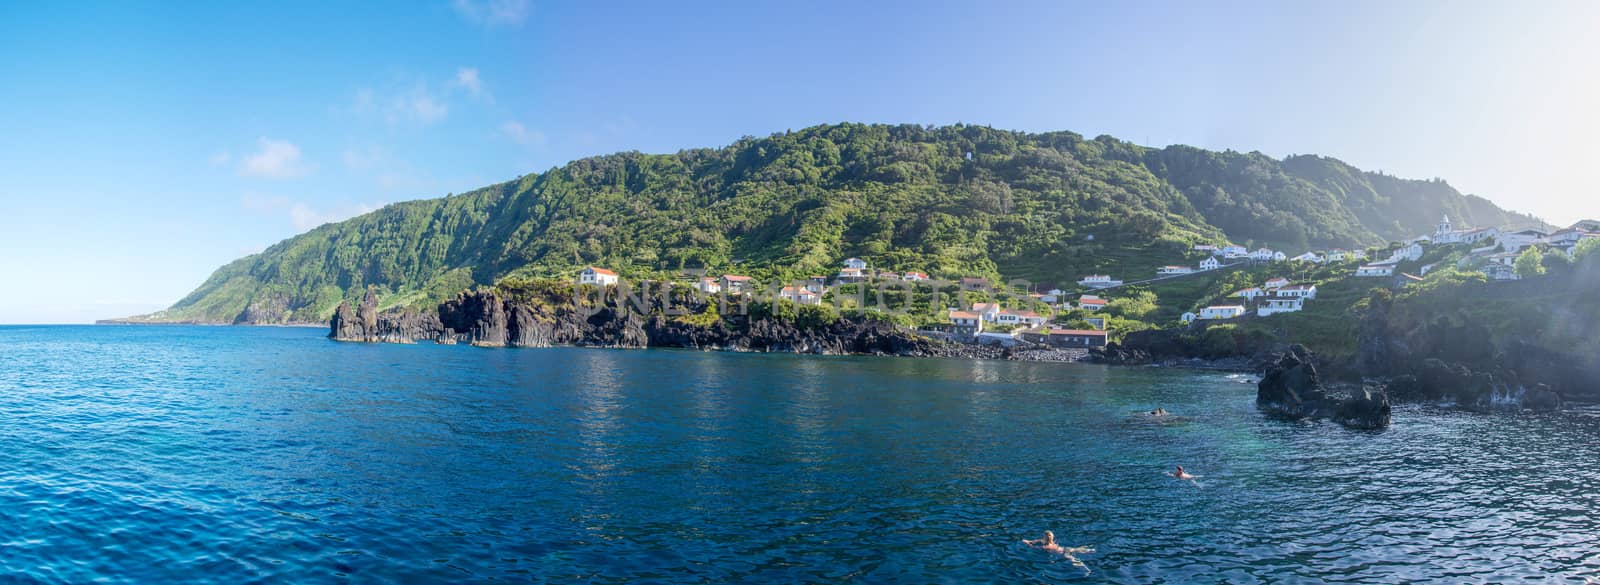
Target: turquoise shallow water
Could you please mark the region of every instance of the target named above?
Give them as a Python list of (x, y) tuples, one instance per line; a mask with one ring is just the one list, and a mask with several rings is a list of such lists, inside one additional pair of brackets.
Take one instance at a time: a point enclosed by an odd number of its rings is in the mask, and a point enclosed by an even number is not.
[[(181, 327), (0, 327), (0, 580), (75, 582), (748, 582), (1544, 582), (1600, 575), (1600, 419), (1589, 412), (1489, 416), (1401, 407), (1392, 430), (1376, 433), (1266, 419), (1252, 408), (1253, 386), (1227, 374), (1060, 364), (576, 349), (514, 350), (332, 343), (319, 330)], [(1082, 556), (1092, 573), (1018, 543), (1049, 528), (1067, 545), (1093, 545), (1098, 554)], [(1157, 405), (1188, 419), (1159, 425), (1133, 415)], [(1175, 463), (1203, 476), (1197, 488), (1161, 474)]]

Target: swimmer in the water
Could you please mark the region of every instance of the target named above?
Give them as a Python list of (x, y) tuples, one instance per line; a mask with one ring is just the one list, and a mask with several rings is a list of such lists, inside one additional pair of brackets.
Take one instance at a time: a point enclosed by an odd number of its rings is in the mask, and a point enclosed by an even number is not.
[(1198, 482), (1194, 481), (1200, 476), (1186, 472), (1181, 465), (1178, 465), (1174, 471), (1167, 474), (1179, 480), (1185, 480), (1193, 482), (1198, 486)]
[(1053, 532), (1046, 530), (1042, 539), (1024, 540), (1024, 544), (1050, 552), (1065, 554), (1065, 549), (1056, 542)]
[(1159, 408), (1159, 407), (1147, 413), (1152, 416), (1164, 416), (1170, 413), (1163, 408)]

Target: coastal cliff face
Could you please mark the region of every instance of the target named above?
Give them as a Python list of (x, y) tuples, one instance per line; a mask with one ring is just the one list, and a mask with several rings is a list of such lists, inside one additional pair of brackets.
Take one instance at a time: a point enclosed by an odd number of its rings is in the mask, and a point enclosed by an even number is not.
[(1267, 366), (1258, 385), (1257, 405), (1264, 410), (1290, 418), (1327, 418), (1351, 428), (1370, 429), (1385, 429), (1391, 423), (1391, 405), (1386, 389), (1364, 387), (1347, 395), (1336, 394), (1324, 386), (1317, 370), (1314, 355), (1304, 346), (1296, 345), (1278, 357), (1276, 361)]
[[(512, 299), (492, 290), (462, 293), (440, 305), (435, 313), (394, 311), (379, 313), (376, 296), (369, 292), (358, 306), (341, 305), (331, 319), (329, 337), (338, 341), (404, 343), (429, 342), (469, 344), (484, 347), (529, 347), (576, 346), (618, 348), (660, 347), (726, 351), (802, 353), (828, 355), (879, 355), (936, 357), (962, 357), (1046, 361), (1073, 361), (1084, 356), (1081, 351), (1041, 349), (1031, 350), (955, 344), (932, 340), (882, 321), (839, 318), (823, 323), (803, 323), (775, 316), (741, 316), (694, 321), (670, 317), (658, 312), (647, 314), (624, 307), (614, 298), (588, 308), (559, 298)], [(705, 312), (707, 303), (689, 304), (685, 308), (692, 312)]]

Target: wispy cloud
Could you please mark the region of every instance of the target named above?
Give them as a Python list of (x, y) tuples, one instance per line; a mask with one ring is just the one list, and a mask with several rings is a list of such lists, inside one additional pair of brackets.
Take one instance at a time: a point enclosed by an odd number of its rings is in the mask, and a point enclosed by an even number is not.
[(451, 86), (465, 90), (469, 94), (476, 98), (485, 99), (491, 99), (482, 80), (478, 68), (462, 67), (457, 70), (455, 78), (450, 82)]
[(537, 130), (531, 130), (521, 123), (514, 120), (508, 120), (500, 126), (501, 132), (514, 142), (520, 145), (535, 146), (542, 146), (546, 141), (545, 135), (541, 132)]
[(467, 20), (476, 24), (490, 26), (510, 25), (515, 26), (524, 23), (530, 11), (530, 2), (526, 0), (453, 0), (453, 5), (456, 11)]
[[(258, 151), (243, 158), (238, 170), (240, 175), (280, 179), (304, 176), (312, 171), (312, 166), (303, 160), (300, 148), (291, 142), (263, 137), (258, 140)], [(213, 157), (212, 161), (217, 161), (218, 157)]]
[(322, 225), (341, 221), (381, 209), (385, 204), (359, 203), (320, 208), (303, 201), (292, 201), (282, 196), (268, 196), (253, 192), (245, 192), (241, 198), (241, 206), (250, 211), (264, 216), (285, 218), (298, 231), (302, 232)]
[(449, 114), (450, 107), (443, 99), (433, 93), (425, 83), (417, 83), (410, 86), (381, 94), (369, 88), (358, 89), (348, 106), (332, 108), (336, 112), (341, 110), (359, 116), (380, 118), (390, 125), (412, 124), (425, 126), (443, 119)]

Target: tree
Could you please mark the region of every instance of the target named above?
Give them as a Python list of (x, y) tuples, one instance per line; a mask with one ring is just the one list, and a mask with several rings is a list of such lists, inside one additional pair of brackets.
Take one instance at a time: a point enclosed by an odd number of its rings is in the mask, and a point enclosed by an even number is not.
[(1579, 241), (1574, 250), (1572, 256), (1574, 261), (1580, 261), (1590, 254), (1600, 250), (1600, 238), (1587, 238)]
[(1542, 255), (1538, 249), (1534, 247), (1529, 247), (1514, 261), (1514, 267), (1517, 274), (1520, 278), (1529, 278), (1544, 274), (1545, 270)]

